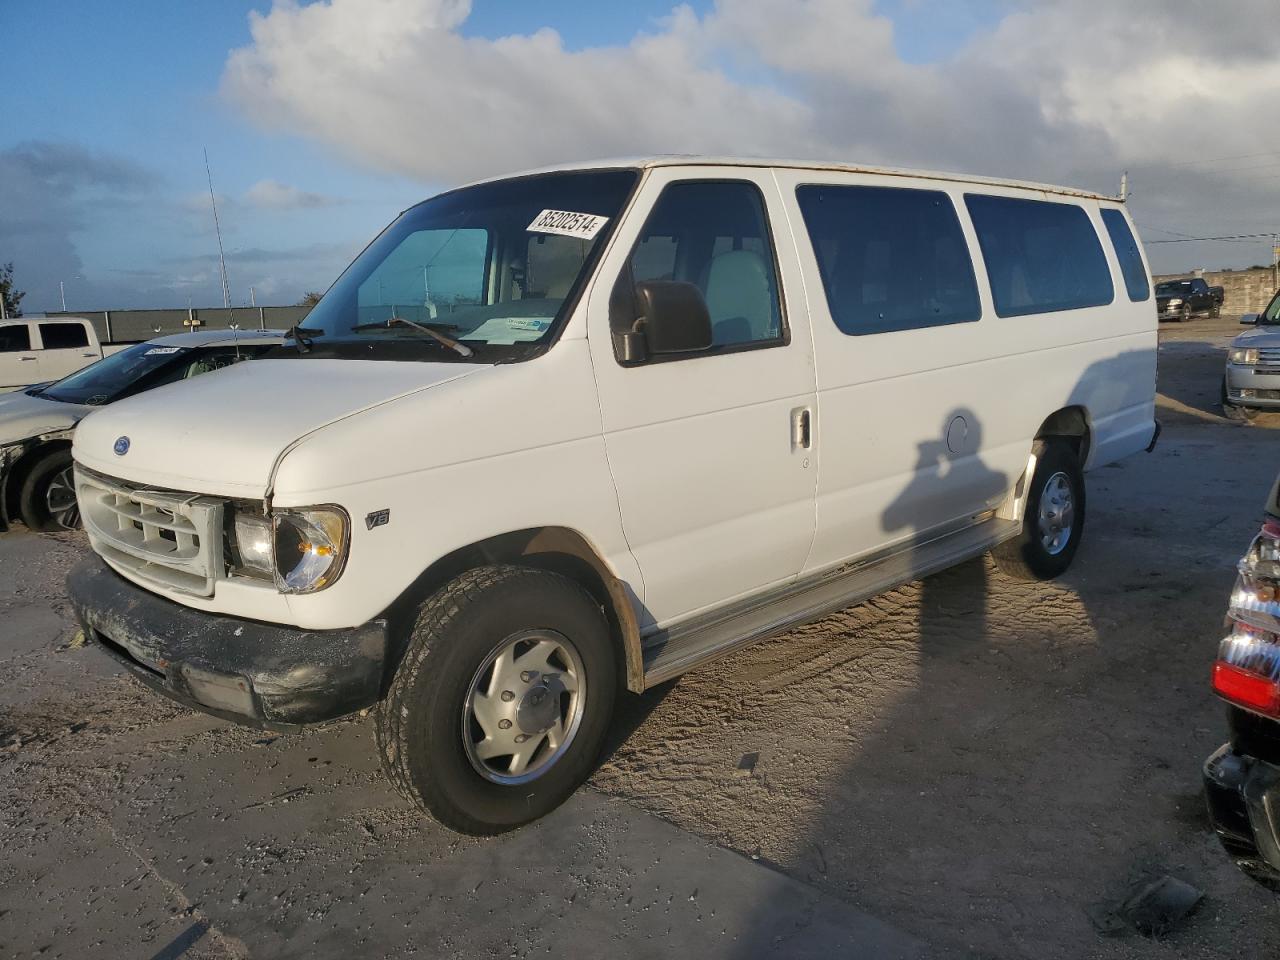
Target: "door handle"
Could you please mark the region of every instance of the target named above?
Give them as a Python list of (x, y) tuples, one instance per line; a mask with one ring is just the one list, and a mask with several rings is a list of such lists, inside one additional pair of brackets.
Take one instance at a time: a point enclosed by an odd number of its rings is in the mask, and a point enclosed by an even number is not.
[(811, 428), (811, 409), (806, 407), (792, 409), (791, 416), (791, 443), (792, 449), (809, 449), (812, 443)]
[(22, 361), (34, 361), (38, 358), (34, 356), (23, 356), (19, 358)]

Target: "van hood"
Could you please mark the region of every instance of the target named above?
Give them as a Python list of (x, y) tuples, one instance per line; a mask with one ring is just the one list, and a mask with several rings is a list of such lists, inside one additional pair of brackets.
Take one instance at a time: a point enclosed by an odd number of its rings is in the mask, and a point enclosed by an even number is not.
[(173, 384), (115, 403), (87, 419), (76, 432), (72, 453), (78, 464), (108, 476), (174, 490), (256, 499), (264, 497), (277, 462), (292, 444), (329, 424), (399, 398), (472, 374), (486, 367), (472, 364), (320, 359), (260, 359)]
[(0, 394), (0, 446), (47, 434), (71, 429), (93, 408), (34, 396), (26, 390)]

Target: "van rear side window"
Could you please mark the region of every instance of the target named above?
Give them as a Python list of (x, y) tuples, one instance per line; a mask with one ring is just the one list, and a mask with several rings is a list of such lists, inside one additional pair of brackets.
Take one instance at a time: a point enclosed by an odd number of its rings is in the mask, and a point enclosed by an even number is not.
[(966, 194), (966, 204), (972, 218), (986, 264), (997, 316), (1009, 317), (1111, 304), (1115, 297), (1113, 281), (1096, 231), (1085, 209), (1075, 204), (975, 194)]
[(1113, 245), (1125, 282), (1128, 295), (1132, 302), (1142, 302), (1151, 298), (1151, 284), (1146, 272), (1136, 240), (1122, 212), (1117, 209), (1101, 209), (1101, 215)]
[(832, 319), (844, 334), (855, 336), (978, 321), (981, 309), (973, 265), (953, 204), (944, 192), (911, 189), (852, 186), (807, 185), (796, 188), (797, 197), (814, 250)]

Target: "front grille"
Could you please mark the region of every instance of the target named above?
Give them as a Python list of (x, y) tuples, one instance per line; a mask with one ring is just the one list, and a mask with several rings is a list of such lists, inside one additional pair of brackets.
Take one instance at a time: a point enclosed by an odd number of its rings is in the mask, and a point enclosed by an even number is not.
[(222, 571), (222, 521), (224, 501), (204, 496), (134, 486), (76, 467), (76, 491), (82, 518), (92, 546), (109, 564), (128, 577), (193, 595), (210, 596)]
[(1280, 347), (1271, 347), (1258, 349), (1258, 358), (1256, 366), (1261, 367), (1280, 367)]

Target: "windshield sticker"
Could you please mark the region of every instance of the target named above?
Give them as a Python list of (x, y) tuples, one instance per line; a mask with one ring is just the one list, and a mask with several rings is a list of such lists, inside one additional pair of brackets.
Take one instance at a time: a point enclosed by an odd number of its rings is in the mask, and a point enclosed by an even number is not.
[(527, 232), (555, 234), (586, 239), (593, 239), (611, 218), (576, 212), (545, 209), (527, 227)]
[(520, 342), (527, 342), (537, 340), (550, 328), (553, 318), (520, 317), (492, 318), (464, 336), (464, 340), (482, 340), (492, 345), (510, 345)]
[(144, 355), (148, 356), (155, 355), (166, 355), (178, 353), (181, 349), (181, 347), (156, 347), (154, 348), (148, 349)]

